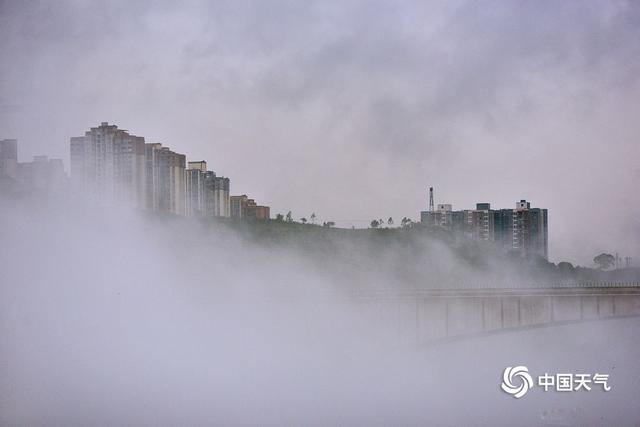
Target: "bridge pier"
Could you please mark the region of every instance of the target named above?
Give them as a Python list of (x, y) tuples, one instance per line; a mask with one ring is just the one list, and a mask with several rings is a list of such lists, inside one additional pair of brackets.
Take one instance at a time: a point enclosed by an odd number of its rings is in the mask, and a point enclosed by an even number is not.
[(581, 319), (586, 320), (591, 320), (599, 318), (599, 307), (598, 298), (600, 297), (594, 296), (581, 296), (582, 304), (582, 312)]
[(417, 294), (386, 295), (382, 298), (363, 298), (366, 313), (375, 310), (374, 320), (380, 323), (380, 333), (393, 335), (401, 342), (411, 342), (424, 343), (445, 338), (462, 336), (557, 323), (585, 321), (627, 316), (640, 315), (640, 284), (633, 287), (620, 288), (608, 287), (508, 289), (430, 290)]
[(611, 296), (597, 296), (598, 304), (598, 318), (605, 318), (614, 316), (615, 312), (614, 301)]
[(483, 299), (483, 331), (499, 330), (503, 328), (502, 298), (492, 297), (487, 297)]

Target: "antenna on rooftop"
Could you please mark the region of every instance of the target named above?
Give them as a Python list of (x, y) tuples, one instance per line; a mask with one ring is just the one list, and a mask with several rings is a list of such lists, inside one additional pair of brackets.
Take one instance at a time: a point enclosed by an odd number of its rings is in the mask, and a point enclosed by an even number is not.
[(434, 202), (433, 191), (433, 187), (430, 187), (429, 190), (429, 206), (428, 211), (432, 213), (434, 212)]

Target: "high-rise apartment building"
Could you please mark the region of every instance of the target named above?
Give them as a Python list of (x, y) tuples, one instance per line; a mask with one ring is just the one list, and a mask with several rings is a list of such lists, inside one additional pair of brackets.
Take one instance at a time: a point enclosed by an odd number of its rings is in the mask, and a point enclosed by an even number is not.
[(33, 190), (60, 191), (67, 188), (68, 180), (67, 176), (64, 170), (64, 165), (62, 159), (50, 159), (46, 156), (34, 156), (33, 162), (22, 162), (17, 164), (17, 180), (24, 189)]
[(205, 212), (205, 216), (228, 217), (230, 216), (230, 181), (228, 178), (216, 176), (215, 172), (211, 171), (207, 171), (204, 175), (204, 190)]
[(159, 158), (159, 152), (162, 147), (162, 145), (158, 143), (147, 143), (145, 146), (145, 198), (144, 205), (146, 209), (153, 211), (159, 211), (160, 189)]
[(453, 211), (450, 204), (438, 205), (438, 209), (432, 212), (426, 211), (421, 212), (421, 222), (428, 225), (437, 225), (462, 234), (472, 239), (491, 241), (508, 250), (514, 250), (525, 255), (538, 255), (548, 259), (548, 209), (531, 208), (530, 203), (525, 200), (517, 201), (515, 209), (506, 209), (492, 210), (489, 203), (478, 203), (475, 210)]
[(186, 215), (186, 184), (185, 169), (186, 157), (182, 154), (176, 153), (158, 143), (146, 144), (143, 137), (131, 135), (127, 131), (103, 121), (99, 127), (91, 128), (83, 137), (71, 137), (71, 183), (75, 190), (101, 202), (149, 209), (153, 211), (169, 212), (178, 215)]
[(92, 128), (80, 137), (72, 137), (70, 141), (70, 160), (71, 182), (74, 189), (94, 199), (107, 204), (121, 204), (137, 207), (144, 207), (146, 186), (145, 169), (145, 145), (144, 138), (132, 135), (114, 125), (104, 122), (98, 127)]
[(493, 212), (491, 211), (489, 203), (476, 203), (476, 209), (468, 212), (467, 217), (468, 229), (474, 239), (480, 240), (493, 241), (495, 237), (495, 234), (493, 218)]
[(145, 180), (147, 187), (147, 191), (145, 195), (146, 208), (154, 211), (167, 212), (182, 216), (186, 215), (186, 155), (176, 153), (158, 143), (145, 144)]
[(241, 219), (246, 217), (246, 206), (249, 199), (247, 195), (242, 195), (238, 196), (230, 196), (230, 216), (233, 218), (237, 218)]
[(218, 176), (212, 171), (207, 171), (207, 165), (205, 161), (199, 161), (195, 162), (189, 162), (189, 168), (187, 171), (187, 216), (222, 217), (230, 217), (230, 179)]
[(494, 232), (494, 237), (493, 241), (498, 245), (505, 249), (513, 249), (513, 219), (514, 221), (513, 209), (504, 209), (500, 209), (491, 211), (493, 216)]
[(204, 185), (204, 178), (207, 171), (207, 166), (205, 161), (198, 161), (194, 162), (188, 162), (188, 168), (186, 171), (186, 216), (195, 217), (199, 217), (204, 216), (205, 212)]
[(17, 179), (17, 139), (5, 139), (0, 141), (0, 178), (8, 178)]
[(530, 203), (525, 200), (521, 200), (517, 204), (516, 208), (513, 212), (513, 240), (512, 247), (527, 254), (536, 254), (548, 259), (548, 213), (547, 209), (531, 208)]
[(229, 178), (223, 177), (216, 177), (215, 184), (215, 194), (214, 196), (216, 201), (215, 205), (214, 216), (230, 217), (230, 182)]
[(167, 212), (183, 216), (230, 216), (230, 178), (216, 176), (215, 172), (207, 170), (207, 163), (203, 161), (190, 162), (187, 167), (185, 155), (177, 153), (159, 143), (145, 143), (144, 138), (132, 135), (104, 121), (99, 127), (91, 128), (83, 137), (71, 137), (71, 178), (74, 189), (98, 200), (111, 204), (121, 203), (160, 212)]

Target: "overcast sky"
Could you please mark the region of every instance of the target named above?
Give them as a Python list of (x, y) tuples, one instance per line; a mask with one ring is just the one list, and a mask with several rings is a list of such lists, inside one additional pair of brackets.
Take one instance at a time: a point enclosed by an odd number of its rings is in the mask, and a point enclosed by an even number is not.
[(20, 161), (40, 153), (63, 158), (68, 167), (68, 140), (105, 120), (187, 155), (188, 160), (205, 159), (216, 173), (230, 177), (232, 194), (247, 194), (272, 207), (272, 214), (292, 210), (296, 218), (316, 213), (320, 219), (364, 227), (372, 218), (419, 218), (419, 211), (426, 208), (428, 186), (435, 186), (436, 203), (453, 203), (454, 209), (471, 208), (478, 202), (491, 202), (494, 207), (513, 207), (520, 197), (549, 210), (551, 260), (565, 259), (586, 265), (601, 250), (634, 256), (640, 264), (640, 4), (625, 1), (447, 2), (355, 1), (120, 1), (0, 1), (0, 138), (18, 138)]

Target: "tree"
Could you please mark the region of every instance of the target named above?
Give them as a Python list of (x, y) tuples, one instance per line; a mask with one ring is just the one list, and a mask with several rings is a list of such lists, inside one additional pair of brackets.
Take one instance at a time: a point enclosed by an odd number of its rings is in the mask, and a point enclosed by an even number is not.
[(413, 223), (414, 222), (410, 219), (406, 217), (403, 217), (402, 221), (401, 219), (401, 226), (403, 229), (407, 229), (412, 227)]
[(281, 214), (279, 212), (276, 216), (276, 221), (283, 222), (284, 220), (284, 216)]
[(389, 217), (388, 221), (387, 222), (388, 225), (391, 226), (395, 223), (394, 222), (392, 218), (393, 217)]
[(312, 224), (315, 224), (316, 216), (315, 212), (314, 214), (313, 212), (310, 217)]
[(557, 269), (563, 276), (572, 275), (575, 269), (574, 267), (570, 262), (562, 261), (557, 264)]
[(308, 223), (307, 222), (307, 219), (304, 217), (299, 220), (304, 224)]
[(615, 257), (613, 255), (605, 253), (600, 253), (602, 254), (597, 255), (593, 260), (596, 265), (602, 270), (605, 270), (614, 265), (615, 261)]
[(293, 222), (292, 213), (293, 212), (289, 211), (288, 212), (286, 216), (286, 222), (290, 223)]
[(380, 223), (379, 221), (374, 219), (375, 220), (372, 220), (370, 225), (372, 229), (373, 228), (379, 228), (377, 227), (381, 224)]

